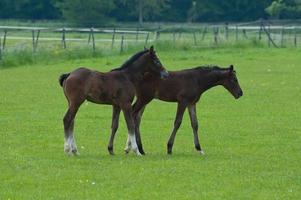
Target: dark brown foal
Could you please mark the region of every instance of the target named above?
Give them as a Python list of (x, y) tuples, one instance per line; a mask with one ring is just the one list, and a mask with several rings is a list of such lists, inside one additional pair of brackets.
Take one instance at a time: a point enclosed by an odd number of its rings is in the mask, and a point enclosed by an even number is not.
[(172, 149), (177, 131), (180, 127), (185, 109), (188, 108), (191, 124), (193, 131), (195, 149), (204, 155), (204, 153), (199, 142), (198, 133), (198, 125), (196, 109), (196, 104), (199, 100), (202, 94), (207, 90), (218, 85), (222, 85), (237, 99), (243, 95), (243, 93), (237, 79), (236, 74), (232, 65), (228, 68), (212, 67), (200, 67), (180, 71), (170, 72), (168, 78), (162, 80), (155, 77), (150, 74), (144, 78), (144, 81), (138, 86), (140, 86), (137, 90), (137, 100), (133, 107), (133, 116), (135, 121), (136, 137), (139, 149), (142, 154), (144, 153), (140, 136), (140, 125), (141, 119), (145, 106), (154, 98), (169, 102), (178, 102), (176, 117), (174, 123), (174, 127), (167, 143), (167, 150), (168, 154), (172, 154)]
[(103, 73), (85, 68), (79, 68), (68, 74), (61, 75), (59, 81), (64, 90), (64, 93), (68, 101), (69, 107), (65, 115), (63, 122), (64, 122), (65, 142), (64, 149), (67, 154), (78, 154), (73, 132), (74, 126), (74, 119), (81, 104), (86, 100), (95, 103), (112, 105), (113, 107), (114, 114), (112, 122), (112, 133), (110, 141), (113, 143), (114, 135), (117, 129), (116, 122), (119, 118), (115, 115), (119, 115), (121, 109), (123, 111), (128, 130), (127, 152), (131, 149), (138, 155), (140, 155), (135, 138), (135, 128), (132, 116), (132, 108), (131, 104), (135, 95), (137, 83), (143, 82), (142, 78), (145, 73), (148, 73), (155, 77), (160, 77), (167, 74), (167, 73), (163, 67), (155, 54), (153, 47), (149, 48), (151, 49), (139, 52), (132, 57), (119, 68), (106, 73)]

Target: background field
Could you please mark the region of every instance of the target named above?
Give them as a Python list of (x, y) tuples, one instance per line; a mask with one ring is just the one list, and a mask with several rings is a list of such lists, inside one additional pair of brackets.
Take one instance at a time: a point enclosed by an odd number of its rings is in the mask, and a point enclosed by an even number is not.
[(300, 155), (301, 149), (300, 122), (301, 102), (300, 73), (301, 50), (296, 48), (276, 49), (258, 47), (256, 48), (231, 48), (166, 51), (157, 50), (161, 60), (167, 69), (173, 70), (186, 68), (204, 64), (217, 64), (223, 66), (234, 65), (245, 96), (236, 101), (222, 86), (215, 88), (204, 94), (197, 108), (200, 127), (200, 137), (206, 156), (199, 156), (193, 148), (193, 138), (187, 112), (176, 138), (172, 157), (166, 154), (166, 143), (172, 127), (176, 109), (176, 104), (154, 101), (147, 107), (142, 124), (142, 137), (147, 156), (137, 157), (132, 154), (124, 156), (123, 149), (126, 139), (126, 127), (122, 116), (115, 142), (115, 156), (110, 156), (106, 150), (110, 131), (111, 107), (89, 103), (83, 104), (76, 119), (75, 134), (81, 157), (67, 157), (63, 151), (63, 131), (62, 118), (66, 109), (66, 101), (57, 79), (61, 73), (70, 71), (78, 66), (88, 66), (103, 72), (121, 64), (129, 55), (108, 55), (96, 58), (68, 61), (58, 64), (43, 64), (27, 65), (11, 68), (0, 69), (0, 150), (1, 154), (0, 165), (0, 199), (216, 199), (298, 199), (301, 195), (301, 164)]

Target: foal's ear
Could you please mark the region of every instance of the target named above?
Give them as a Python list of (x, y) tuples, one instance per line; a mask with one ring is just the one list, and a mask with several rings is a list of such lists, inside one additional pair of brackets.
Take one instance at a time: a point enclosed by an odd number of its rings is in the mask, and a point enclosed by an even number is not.
[(231, 73), (232, 72), (234, 67), (232, 66), (234, 65), (230, 65), (229, 70), (230, 68)]
[(154, 49), (153, 44), (150, 48), (150, 52), (153, 53), (154, 53)]

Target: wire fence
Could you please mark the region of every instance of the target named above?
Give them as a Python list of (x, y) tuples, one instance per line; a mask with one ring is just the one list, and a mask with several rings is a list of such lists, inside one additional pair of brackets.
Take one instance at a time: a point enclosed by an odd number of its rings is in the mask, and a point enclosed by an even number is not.
[(6, 52), (13, 51), (20, 49), (30, 49), (34, 52), (45, 49), (53, 49), (60, 48), (64, 49), (73, 48), (82, 48), (80, 47), (90, 48), (94, 54), (97, 49), (102, 49), (106, 51), (117, 49), (122, 52), (130, 45), (136, 45), (145, 46), (155, 41), (168, 42), (174, 45), (184, 43), (191, 46), (202, 47), (217, 47), (220, 45), (227, 45), (244, 42), (249, 42), (266, 45), (270, 47), (300, 47), (300, 42), (301, 28), (300, 21), (285, 23), (259, 20), (259, 21), (235, 24), (226, 23), (208, 24), (182, 24), (172, 25), (160, 24), (156, 26), (145, 28), (89, 28), (55, 28), (33, 27), (11, 26), (0, 26), (0, 59), (4, 56)]

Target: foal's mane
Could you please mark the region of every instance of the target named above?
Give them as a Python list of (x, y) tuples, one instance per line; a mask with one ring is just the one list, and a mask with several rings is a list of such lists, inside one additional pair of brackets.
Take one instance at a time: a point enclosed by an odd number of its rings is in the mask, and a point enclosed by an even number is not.
[(189, 69), (185, 69), (188, 71), (199, 71), (203, 72), (216, 71), (224, 70), (225, 69), (218, 66), (208, 65), (204, 65), (206, 66), (198, 66), (194, 68)]
[(134, 62), (144, 54), (150, 50), (147, 49), (145, 50), (143, 50), (135, 54), (131, 57), (119, 67), (111, 70), (112, 71), (119, 71), (127, 68)]

